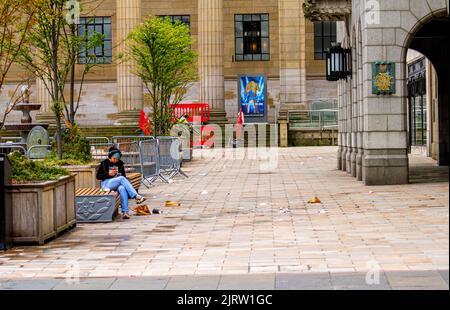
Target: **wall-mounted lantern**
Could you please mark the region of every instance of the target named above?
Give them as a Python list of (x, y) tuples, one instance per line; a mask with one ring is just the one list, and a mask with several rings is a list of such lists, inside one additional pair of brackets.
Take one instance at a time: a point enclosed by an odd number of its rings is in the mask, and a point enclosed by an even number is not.
[(331, 47), (326, 53), (326, 79), (329, 81), (337, 81), (340, 79), (346, 79), (352, 72), (351, 49), (343, 49), (340, 43), (332, 43)]

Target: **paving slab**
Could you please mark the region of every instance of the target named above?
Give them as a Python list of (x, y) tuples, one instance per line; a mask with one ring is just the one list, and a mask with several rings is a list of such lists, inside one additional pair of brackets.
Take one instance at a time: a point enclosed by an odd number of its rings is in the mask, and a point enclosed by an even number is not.
[(165, 288), (167, 290), (216, 290), (218, 287), (220, 279), (220, 276), (173, 276), (170, 280)]
[(275, 274), (264, 274), (262, 275), (251, 275), (247, 276), (239, 275), (225, 275), (221, 276), (220, 281), (218, 286), (218, 290), (275, 290)]
[(64, 281), (60, 282), (57, 286), (54, 287), (54, 290), (106, 290), (110, 289), (112, 285), (116, 280), (116, 278), (83, 278), (78, 281), (69, 281), (71, 282)]

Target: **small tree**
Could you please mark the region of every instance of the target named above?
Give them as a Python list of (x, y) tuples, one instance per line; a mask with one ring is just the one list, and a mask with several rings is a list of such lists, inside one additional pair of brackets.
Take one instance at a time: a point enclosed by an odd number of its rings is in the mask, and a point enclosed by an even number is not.
[[(2, 92), (3, 86), (7, 76), (13, 64), (17, 59), (19, 55), (23, 52), (24, 48), (27, 43), (27, 35), (33, 23), (34, 11), (32, 3), (34, 1), (26, 0), (0, 0), (0, 72), (0, 93)], [(21, 100), (21, 96), (19, 96), (20, 86), (22, 85), (18, 85), (6, 106), (3, 114), (0, 118), (0, 129), (2, 129), (8, 115), (14, 108), (15, 105)], [(23, 83), (25, 84), (29, 84), (29, 80)]]
[[(56, 134), (58, 158), (62, 159), (63, 148), (61, 139), (62, 133), (62, 125), (61, 118), (65, 115), (66, 122), (73, 126), (75, 122), (75, 117), (78, 107), (85, 75), (89, 72), (96, 63), (94, 55), (89, 55), (88, 59), (83, 66), (82, 79), (76, 104), (74, 87), (76, 63), (79, 55), (84, 49), (93, 50), (103, 43), (103, 34), (95, 33), (89, 37), (83, 36), (78, 36), (76, 30), (76, 21), (79, 7), (70, 7), (71, 2), (64, 0), (34, 0), (33, 5), (36, 11), (35, 21), (29, 37), (30, 45), (18, 58), (18, 62), (40, 79), (51, 96), (52, 102), (52, 109), (56, 118)], [(69, 79), (71, 86), (69, 100), (65, 96), (65, 89)]]
[(153, 120), (154, 135), (167, 135), (173, 125), (173, 112), (169, 105), (179, 103), (183, 98), (189, 86), (198, 79), (196, 64), (197, 55), (192, 49), (192, 40), (188, 26), (178, 21), (174, 23), (168, 18), (151, 17), (133, 31), (128, 40), (129, 50), (129, 55), (137, 64), (137, 75), (141, 77), (148, 93), (151, 99), (151, 105), (153, 116)]

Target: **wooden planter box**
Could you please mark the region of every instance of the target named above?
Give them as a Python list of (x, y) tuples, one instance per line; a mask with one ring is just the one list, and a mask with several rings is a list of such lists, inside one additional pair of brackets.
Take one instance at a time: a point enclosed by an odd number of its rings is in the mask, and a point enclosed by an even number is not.
[(13, 243), (18, 244), (29, 243), (42, 245), (49, 239), (58, 235), (62, 232), (76, 226), (75, 191), (75, 175), (60, 178), (58, 181), (50, 181), (41, 183), (29, 184), (21, 184), (9, 185), (6, 187), (7, 193), (10, 197), (12, 202), (13, 222)]
[(75, 189), (86, 188), (94, 188), (100, 186), (100, 182), (96, 178), (96, 169), (97, 165), (83, 165), (81, 166), (62, 166), (62, 168), (67, 170), (74, 174), (75, 174)]

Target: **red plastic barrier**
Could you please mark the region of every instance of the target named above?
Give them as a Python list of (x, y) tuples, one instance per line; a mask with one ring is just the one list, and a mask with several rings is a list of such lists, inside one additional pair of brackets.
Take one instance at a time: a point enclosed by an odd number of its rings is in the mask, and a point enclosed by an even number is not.
[(207, 146), (212, 147), (214, 146), (216, 142), (215, 133), (216, 128), (215, 126), (211, 126), (205, 125), (207, 126), (201, 126), (200, 130), (201, 132), (201, 136), (199, 140), (193, 141), (195, 147), (203, 146)]
[(177, 119), (183, 116), (188, 115), (188, 122), (193, 122), (195, 116), (199, 116), (202, 123), (206, 123), (210, 121), (210, 109), (209, 104), (199, 103), (192, 103), (188, 104), (182, 103), (181, 104), (171, 105), (171, 108), (174, 109), (174, 115)]

